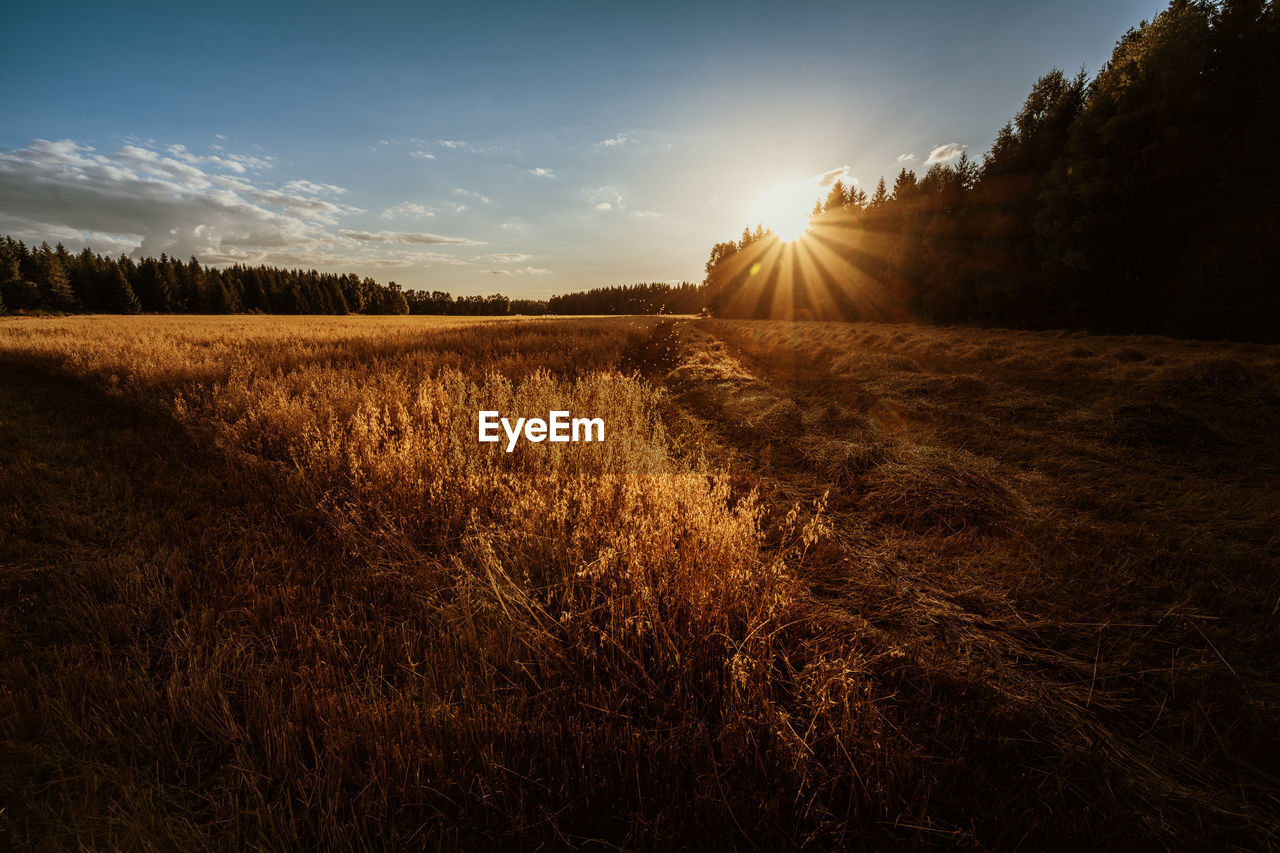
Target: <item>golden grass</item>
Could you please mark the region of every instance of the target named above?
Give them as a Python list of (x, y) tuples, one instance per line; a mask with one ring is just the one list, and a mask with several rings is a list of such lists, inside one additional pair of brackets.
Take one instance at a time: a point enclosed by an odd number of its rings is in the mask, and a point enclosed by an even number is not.
[[(243, 318), (80, 318), (0, 320), (0, 490), (7, 533), (1, 543), (0, 829), (24, 846), (158, 849), (613, 846), (1047, 845), (1071, 839), (1258, 841), (1276, 812), (1266, 756), (1274, 755), (1274, 654), (1263, 653), (1277, 581), (1264, 528), (1279, 519), (1266, 470), (1242, 462), (1240, 444), (1275, 425), (1274, 349), (883, 326), (611, 319)], [(513, 454), (474, 441), (478, 409), (538, 416), (553, 408), (606, 417), (604, 445), (520, 445)], [(1186, 447), (1198, 447), (1220, 467), (1175, 471)]]

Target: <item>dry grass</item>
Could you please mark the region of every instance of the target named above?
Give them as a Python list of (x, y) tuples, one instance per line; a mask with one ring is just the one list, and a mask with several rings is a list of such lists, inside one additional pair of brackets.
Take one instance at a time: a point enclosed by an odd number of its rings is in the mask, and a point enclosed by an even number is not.
[[(885, 326), (598, 319), (570, 320), (91, 318), (0, 321), (0, 656), (0, 829), (22, 846), (162, 849), (459, 847), (1044, 846), (1105, 839), (1151, 845), (1276, 843), (1277, 454), (1259, 441), (1278, 425), (1275, 349)], [(523, 445), (512, 455), (474, 441), (477, 409), (532, 416), (556, 407), (607, 417), (604, 445)]]

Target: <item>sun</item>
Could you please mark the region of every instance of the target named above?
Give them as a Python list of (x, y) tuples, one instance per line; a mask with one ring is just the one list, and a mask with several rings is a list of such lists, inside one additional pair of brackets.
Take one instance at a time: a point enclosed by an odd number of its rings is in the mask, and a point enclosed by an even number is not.
[(780, 239), (791, 243), (809, 230), (809, 217), (815, 201), (820, 194), (811, 181), (796, 181), (775, 186), (757, 200), (750, 210), (750, 222), (762, 224), (777, 234)]

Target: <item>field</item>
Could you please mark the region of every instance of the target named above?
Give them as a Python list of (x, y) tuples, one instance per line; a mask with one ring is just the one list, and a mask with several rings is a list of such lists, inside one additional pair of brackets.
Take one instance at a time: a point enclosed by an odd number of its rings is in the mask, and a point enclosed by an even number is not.
[[(904, 847), (1216, 849), (1280, 847), (1280, 347), (891, 325), (639, 318), (544, 319), (75, 317), (0, 320), (0, 842), (41, 849), (748, 848)], [(479, 409), (534, 417), (559, 408), (606, 418), (603, 444), (520, 444), (513, 453), (475, 440)]]

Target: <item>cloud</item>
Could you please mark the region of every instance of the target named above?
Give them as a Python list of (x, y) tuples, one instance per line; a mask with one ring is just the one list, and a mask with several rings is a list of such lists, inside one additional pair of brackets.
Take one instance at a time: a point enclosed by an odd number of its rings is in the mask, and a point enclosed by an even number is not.
[(297, 185), (276, 187), (245, 175), (271, 166), (270, 157), (194, 155), (178, 144), (161, 149), (152, 144), (127, 144), (108, 154), (72, 140), (34, 140), (24, 148), (0, 152), (0, 192), (9, 219), (22, 223), (26, 231), (74, 231), (83, 235), (106, 234), (136, 238), (135, 252), (156, 256), (163, 252), (182, 258), (195, 253), (210, 263), (221, 257), (257, 257), (286, 250), (321, 251), (333, 245), (333, 236), (326, 227), (361, 210), (301, 193)]
[(516, 270), (498, 269), (492, 269), (482, 270), (483, 273), (494, 275), (501, 275), (505, 276), (510, 275), (549, 275), (553, 273), (550, 269), (527, 266)]
[(610, 148), (620, 147), (635, 142), (634, 137), (629, 133), (622, 133), (615, 136), (598, 142), (597, 145), (601, 147)]
[(465, 197), (474, 198), (485, 204), (491, 204), (491, 199), (481, 193), (460, 188), (455, 188), (454, 193)]
[(943, 164), (948, 163), (960, 157), (968, 146), (953, 142), (938, 146), (932, 149), (928, 157), (923, 164), (927, 166), (937, 164)]
[(596, 210), (605, 211), (624, 208), (622, 194), (613, 186), (602, 186), (593, 191), (590, 196), (590, 201)]
[(70, 246), (92, 245), (97, 252), (110, 256), (131, 253), (138, 245), (142, 235), (111, 233), (96, 231), (84, 231), (60, 225), (35, 224), (27, 220), (0, 212), (0, 234), (5, 234), (33, 245), (46, 241), (53, 243), (61, 242)]
[(433, 265), (440, 264), (454, 266), (465, 266), (470, 265), (470, 261), (441, 253), (437, 252), (396, 252), (360, 261), (360, 263), (373, 266), (402, 267)]
[(435, 160), (435, 155), (425, 151), (419, 150), (410, 151), (410, 156), (419, 159)]
[(498, 262), (511, 263), (522, 262), (527, 260), (532, 256), (522, 253), (496, 253), (486, 256), (490, 259)]
[(442, 140), (438, 140), (438, 144), (443, 147), (449, 149), (457, 149), (466, 148), (468, 144), (464, 141), (456, 140)]
[(379, 218), (390, 219), (399, 216), (407, 216), (430, 217), (435, 216), (435, 211), (428, 208), (420, 204), (406, 201), (386, 209), (379, 214)]
[(903, 163), (915, 161), (917, 158), (914, 153), (905, 153), (897, 156), (897, 162)]
[(645, 210), (641, 211), (635, 211), (630, 214), (636, 218), (657, 218), (662, 217), (663, 214), (657, 211), (649, 210)]
[[(381, 268), (404, 268), (439, 265), (468, 266), (472, 262), (437, 252), (392, 251), (380, 250), (377, 254), (355, 257), (345, 253), (297, 253), (272, 255), (272, 263), (289, 267), (335, 267), (348, 273), (353, 266)], [(230, 263), (241, 259), (230, 258), (217, 261), (219, 263)]]
[[(271, 167), (273, 158), (264, 158), (238, 154), (198, 155), (191, 152), (182, 144), (168, 145), (165, 150), (173, 158), (190, 165), (199, 165), (208, 164), (242, 174), (249, 169), (259, 170)], [(145, 152), (152, 155), (156, 152), (132, 146), (124, 146), (135, 152)], [(212, 146), (219, 151), (223, 151), (222, 146)]]
[(294, 192), (315, 195), (329, 194), (334, 195), (343, 195), (348, 191), (344, 188), (328, 184), (316, 183), (305, 180), (294, 180), (283, 184), (284, 189)]
[(531, 169), (528, 171), (535, 176), (544, 177), (555, 177), (555, 173), (549, 169), (540, 167)]
[(463, 238), (445, 236), (428, 233), (422, 233), (383, 231), (374, 232), (351, 230), (341, 230), (337, 232), (343, 237), (361, 242), (384, 243), (427, 244), (450, 245), (482, 245), (484, 243)]
[(830, 187), (836, 180), (840, 180), (846, 184), (850, 184), (849, 175), (850, 168), (847, 164), (843, 166), (834, 168), (814, 177), (819, 187)]
[[(334, 200), (346, 191), (332, 184), (298, 178), (276, 184), (264, 174), (275, 160), (267, 156), (196, 155), (179, 145), (161, 146), (152, 141), (134, 142), (106, 152), (72, 140), (33, 140), (22, 149), (0, 150), (0, 195), (5, 201), (0, 217), (0, 231), (33, 241), (60, 240), (70, 246), (89, 245), (112, 254), (195, 256), (210, 264), (240, 263), (316, 267), (407, 267), (438, 264), (465, 265), (472, 262), (415, 246), (476, 246), (484, 243), (461, 237), (415, 232), (354, 230), (339, 227), (343, 220), (365, 211)], [(400, 215), (430, 216), (432, 211), (414, 202), (404, 202), (379, 214), (384, 218)]]

